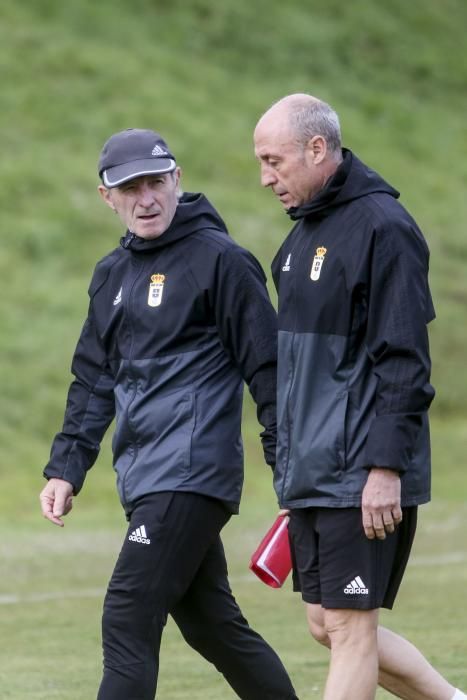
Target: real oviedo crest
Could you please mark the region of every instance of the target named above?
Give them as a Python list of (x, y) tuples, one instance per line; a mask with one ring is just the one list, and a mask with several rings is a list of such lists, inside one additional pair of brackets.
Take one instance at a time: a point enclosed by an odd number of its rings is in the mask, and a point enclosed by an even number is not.
[(312, 265), (310, 274), (310, 278), (312, 281), (316, 281), (319, 279), (327, 250), (326, 248), (321, 246), (316, 249), (316, 253), (314, 257)]
[(164, 287), (165, 275), (161, 274), (153, 274), (151, 277), (151, 281), (149, 286), (148, 301), (148, 305), (152, 307), (156, 307), (161, 305), (162, 301), (163, 291)]

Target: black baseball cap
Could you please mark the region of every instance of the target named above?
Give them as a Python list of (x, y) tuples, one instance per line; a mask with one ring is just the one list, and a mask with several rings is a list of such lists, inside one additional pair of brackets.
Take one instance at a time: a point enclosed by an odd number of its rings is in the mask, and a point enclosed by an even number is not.
[(98, 171), (104, 185), (108, 188), (116, 187), (130, 180), (147, 175), (160, 174), (171, 172), (176, 168), (176, 162), (166, 143), (159, 134), (151, 130), (141, 129), (127, 129), (111, 136), (104, 145), (99, 158)]

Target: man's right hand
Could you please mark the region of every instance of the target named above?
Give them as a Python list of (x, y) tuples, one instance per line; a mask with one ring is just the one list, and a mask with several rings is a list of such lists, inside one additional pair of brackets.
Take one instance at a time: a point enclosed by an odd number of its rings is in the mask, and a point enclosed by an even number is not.
[(65, 526), (60, 517), (68, 514), (72, 508), (73, 486), (70, 482), (56, 478), (51, 478), (46, 485), (40, 494), (40, 500), (42, 513), (44, 517), (60, 527)]
[(393, 469), (372, 467), (369, 472), (366, 484), (362, 494), (362, 514), (363, 528), (368, 539), (385, 539), (387, 534), (391, 534), (402, 520), (401, 499), (401, 483), (399, 473)]

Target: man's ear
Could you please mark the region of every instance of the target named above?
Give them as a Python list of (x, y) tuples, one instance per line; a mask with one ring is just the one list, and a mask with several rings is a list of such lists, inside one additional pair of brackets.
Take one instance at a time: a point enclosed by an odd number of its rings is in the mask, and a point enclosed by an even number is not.
[(327, 153), (327, 145), (326, 141), (322, 135), (316, 135), (310, 139), (306, 147), (307, 156), (311, 161), (314, 165), (318, 165), (324, 161), (326, 157)]
[(176, 181), (176, 185), (178, 186), (180, 182), (181, 174), (182, 176), (182, 171), (180, 167), (178, 165), (173, 172), (174, 172), (174, 176)]
[(115, 206), (112, 200), (111, 191), (103, 185), (101, 184), (97, 187), (99, 194), (105, 203), (114, 211), (115, 211)]

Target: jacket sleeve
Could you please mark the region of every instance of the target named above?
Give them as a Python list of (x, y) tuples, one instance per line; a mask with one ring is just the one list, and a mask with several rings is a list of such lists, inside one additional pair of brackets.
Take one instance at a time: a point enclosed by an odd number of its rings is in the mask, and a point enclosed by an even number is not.
[(217, 325), (221, 339), (233, 362), (238, 368), (249, 389), (257, 408), (257, 417), (264, 430), (261, 434), (262, 445), (266, 462), (274, 469), (276, 458), (276, 376), (277, 354), (277, 319), (267, 291), (265, 275), (258, 261), (247, 251), (239, 247), (226, 249), (222, 254), (217, 272), (216, 292), (214, 300), (214, 307)]
[(72, 372), (75, 378), (69, 389), (62, 431), (56, 435), (52, 445), (50, 459), (44, 470), (44, 476), (49, 479), (53, 477), (60, 478), (72, 483), (76, 495), (82, 487), (87, 472), (93, 465), (98, 455), (101, 441), (115, 414), (115, 406), (113, 390), (114, 379), (106, 361), (106, 357), (95, 328), (91, 311), (82, 330), (72, 362)]
[(413, 224), (395, 224), (375, 233), (368, 304), (367, 351), (372, 362), (376, 381), (376, 415), (370, 426), (366, 448), (366, 464), (370, 466), (387, 467), (403, 472), (408, 468), (415, 448), (423, 416), (427, 412), (434, 395), (434, 390), (430, 383), (431, 364), (430, 360), (427, 324), (435, 317), (428, 282), (428, 249), (422, 235)]

